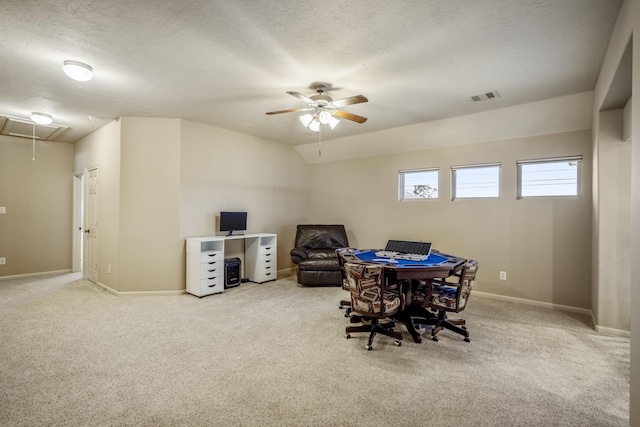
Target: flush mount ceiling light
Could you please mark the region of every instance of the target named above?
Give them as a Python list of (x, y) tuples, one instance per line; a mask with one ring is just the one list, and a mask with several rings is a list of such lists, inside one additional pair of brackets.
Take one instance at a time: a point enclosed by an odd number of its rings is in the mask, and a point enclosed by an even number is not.
[(32, 121), (39, 124), (46, 125), (50, 124), (54, 121), (53, 120), (51, 115), (39, 112), (32, 112), (30, 117)]
[(84, 63), (77, 61), (69, 60), (64, 61), (63, 70), (66, 75), (72, 79), (79, 81), (86, 81), (90, 80), (93, 76), (92, 67)]

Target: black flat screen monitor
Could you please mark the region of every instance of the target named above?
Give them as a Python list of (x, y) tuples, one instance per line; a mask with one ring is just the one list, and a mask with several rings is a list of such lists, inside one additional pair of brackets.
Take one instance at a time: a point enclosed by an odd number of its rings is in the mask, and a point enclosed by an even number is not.
[(233, 235), (233, 231), (245, 231), (247, 228), (247, 212), (220, 212), (220, 221), (219, 223), (221, 232), (228, 232), (228, 236)]

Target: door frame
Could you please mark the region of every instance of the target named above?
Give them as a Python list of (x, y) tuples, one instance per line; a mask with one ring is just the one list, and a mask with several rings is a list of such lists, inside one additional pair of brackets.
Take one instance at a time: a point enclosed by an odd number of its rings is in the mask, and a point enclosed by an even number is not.
[[(99, 220), (99, 195), (100, 179), (99, 166), (95, 165), (84, 169), (83, 190), (83, 199), (84, 203), (83, 218), (83, 277), (95, 283), (99, 282), (99, 273), (98, 268), (99, 262), (99, 246), (98, 242), (99, 234), (98, 230)], [(93, 199), (90, 195), (93, 183), (91, 177), (92, 171), (95, 171), (95, 195)], [(95, 267), (93, 271), (91, 263)]]
[(72, 272), (83, 272), (83, 263), (84, 223), (84, 203), (85, 197), (83, 185), (84, 185), (84, 171), (83, 173), (74, 174), (73, 185), (73, 215), (72, 238)]

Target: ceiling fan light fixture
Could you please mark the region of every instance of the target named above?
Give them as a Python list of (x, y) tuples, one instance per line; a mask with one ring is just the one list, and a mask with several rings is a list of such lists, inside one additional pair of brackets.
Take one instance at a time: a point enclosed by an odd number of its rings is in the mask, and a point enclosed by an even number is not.
[(318, 119), (321, 124), (329, 124), (330, 121), (332, 117), (331, 113), (329, 111), (323, 110), (318, 115)]
[(77, 61), (69, 60), (65, 60), (62, 67), (65, 74), (70, 78), (77, 81), (87, 81), (92, 79), (93, 75), (92, 67), (87, 64)]
[(320, 128), (320, 122), (316, 120), (312, 120), (310, 124), (308, 126), (309, 129), (314, 132), (318, 132)]
[(39, 112), (32, 112), (30, 117), (32, 121), (38, 124), (47, 125), (52, 123), (53, 121), (52, 116), (48, 114)]
[(300, 120), (304, 127), (309, 127), (309, 125), (312, 121), (313, 120), (313, 116), (310, 114), (305, 114), (301, 116), (300, 115)]

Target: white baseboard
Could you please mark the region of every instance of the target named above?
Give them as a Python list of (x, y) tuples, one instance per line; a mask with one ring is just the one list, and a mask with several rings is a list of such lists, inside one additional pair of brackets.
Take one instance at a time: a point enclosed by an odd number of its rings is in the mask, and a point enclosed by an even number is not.
[(544, 307), (554, 309), (561, 311), (570, 312), (588, 315), (593, 319), (593, 315), (590, 309), (581, 308), (563, 305), (532, 300), (489, 293), (481, 292), (473, 290), (472, 295), (476, 295), (489, 298), (496, 299), (518, 303), (527, 305)]
[(24, 274), (8, 276), (0, 276), (0, 280), (12, 280), (26, 278), (37, 277), (41, 276), (52, 275), (67, 274), (72, 273), (72, 269), (62, 270), (42, 272)]
[(588, 309), (537, 301), (495, 294), (475, 291), (471, 294), (483, 297), (507, 301), (534, 306), (544, 307), (554, 309), (561, 311), (584, 314), (590, 317), (592, 326), (594, 330), (605, 335), (625, 337), (630, 337), (630, 331), (628, 331), (597, 325), (592, 310)]
[(277, 277), (279, 278), (290, 277), (290, 276), (295, 274), (296, 272), (296, 267), (292, 267), (290, 268), (282, 269), (277, 271)]
[(158, 291), (135, 291), (125, 292), (117, 291), (102, 283), (98, 282), (97, 284), (103, 288), (108, 292), (114, 295), (119, 296), (161, 296), (180, 295), (186, 293), (186, 290)]
[[(117, 291), (102, 283), (99, 282), (96, 284), (103, 288), (108, 292), (114, 295), (119, 296), (157, 296), (180, 295), (186, 293), (186, 289), (181, 290), (167, 291), (135, 291), (125, 292)], [(295, 274), (295, 267), (293, 268), (282, 269), (277, 271), (277, 277), (281, 278), (284, 277), (288, 277)]]
[(630, 338), (630, 331), (628, 331), (612, 328), (596, 325), (595, 329), (596, 331), (605, 335), (616, 336)]

